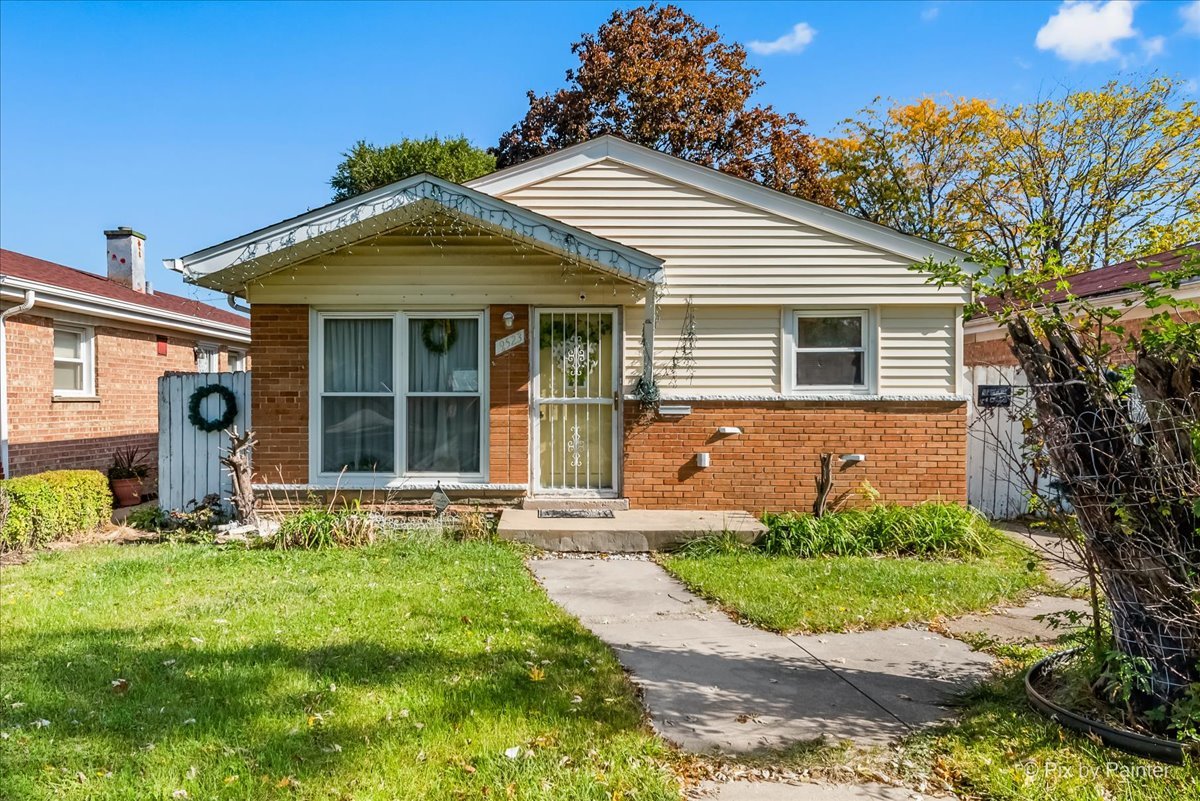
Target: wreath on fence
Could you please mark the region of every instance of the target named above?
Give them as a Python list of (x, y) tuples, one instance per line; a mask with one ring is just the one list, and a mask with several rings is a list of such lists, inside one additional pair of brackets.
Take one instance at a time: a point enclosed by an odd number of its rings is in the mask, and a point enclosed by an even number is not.
[[(188, 419), (197, 428), (206, 432), (212, 432), (226, 429), (233, 423), (238, 411), (237, 400), (233, 391), (226, 387), (218, 384), (211, 384), (197, 388), (191, 395), (188, 404)], [(211, 394), (218, 394), (224, 402), (224, 412), (219, 418), (210, 420), (204, 417), (200, 410), (201, 402)]]
[[(443, 319), (439, 320), (427, 320), (422, 324), (421, 331), (422, 342), (429, 352), (439, 354), (445, 354), (452, 348), (457, 339), (457, 329), (452, 319)], [(434, 332), (440, 330), (441, 334), (440, 339), (435, 339)]]

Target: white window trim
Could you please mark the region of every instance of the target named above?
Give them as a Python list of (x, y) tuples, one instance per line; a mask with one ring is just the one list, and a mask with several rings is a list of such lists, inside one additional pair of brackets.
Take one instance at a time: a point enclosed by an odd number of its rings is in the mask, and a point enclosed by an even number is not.
[[(404, 488), (412, 484), (433, 482), (486, 484), (489, 471), (489, 394), (488, 314), (482, 309), (430, 309), (410, 308), (403, 310), (358, 311), (310, 310), (309, 331), (310, 359), (309, 447), (310, 483), (315, 486), (347, 488)], [(406, 357), (409, 345), (408, 324), (412, 318), (454, 318), (479, 320), (478, 337), (480, 420), (480, 471), (473, 473), (440, 473), (407, 471), (407, 422), (408, 374)], [(394, 473), (362, 472), (322, 472), (322, 397), (348, 395), (373, 395), (394, 397)], [(327, 393), (323, 392), (324, 374), (323, 323), (324, 319), (391, 319), (393, 327), (393, 380), (396, 385), (393, 393)], [(412, 397), (454, 395), (476, 397), (475, 393), (422, 393), (413, 393)]]
[[(785, 307), (783, 311), (781, 361), (781, 394), (797, 396), (828, 392), (870, 395), (875, 393), (878, 384), (877, 357), (879, 335), (877, 310), (873, 308), (839, 308)], [(860, 384), (797, 385), (796, 356), (798, 352), (860, 352), (864, 354), (863, 372), (864, 382)], [(861, 348), (797, 348), (796, 343), (797, 319), (804, 317), (830, 317), (834, 316), (859, 316), (862, 320), (863, 342)]]
[[(220, 372), (220, 346), (214, 343), (202, 342), (197, 342), (194, 348), (195, 364), (197, 372), (205, 372), (209, 373)], [(200, 371), (200, 353), (210, 354), (212, 360), (215, 360), (215, 365), (216, 369)]]
[(82, 389), (60, 389), (53, 386), (52, 391), (53, 396), (59, 398), (88, 398), (95, 397), (95, 371), (94, 330), (91, 326), (67, 325), (55, 323), (52, 328), (52, 332), (59, 331), (75, 333), (80, 335), (80, 359), (62, 359), (53, 354), (53, 341), (51, 350), (52, 366), (58, 362), (69, 363), (78, 363), (82, 365)]
[[(232, 348), (227, 349), (227, 362), (229, 366), (229, 371), (234, 372), (245, 371), (244, 363), (248, 352), (244, 349)], [(242, 366), (238, 369), (234, 370), (233, 362), (234, 358), (238, 359)]]

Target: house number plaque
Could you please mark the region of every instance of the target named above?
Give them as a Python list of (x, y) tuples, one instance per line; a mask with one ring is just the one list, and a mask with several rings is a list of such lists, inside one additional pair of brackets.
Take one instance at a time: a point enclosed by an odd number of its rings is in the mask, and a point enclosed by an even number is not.
[(521, 345), (525, 342), (525, 329), (521, 329), (495, 341), (495, 355), (500, 355), (508, 351)]

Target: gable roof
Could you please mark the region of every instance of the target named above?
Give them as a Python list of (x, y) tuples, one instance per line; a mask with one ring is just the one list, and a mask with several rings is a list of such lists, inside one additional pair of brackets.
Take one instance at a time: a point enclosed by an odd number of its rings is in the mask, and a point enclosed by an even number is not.
[(943, 261), (953, 260), (970, 267), (969, 255), (964, 252), (912, 236), (732, 175), (633, 143), (613, 135), (604, 135), (481, 177), (468, 182), (467, 186), (492, 195), (502, 195), (558, 175), (564, 174), (604, 159), (616, 161), (763, 211), (916, 261), (923, 261), (930, 257)]
[(510, 239), (527, 242), (543, 250), (625, 278), (642, 285), (662, 282), (662, 259), (574, 227), (503, 200), (423, 172), (343, 201), (332, 203), (180, 258), (163, 260), (166, 267), (183, 273), (190, 282), (234, 293), (242, 291), (246, 281), (329, 251), (350, 245), (434, 213), (446, 213), (462, 218)]
[[(1171, 271), (1179, 268), (1186, 251), (1200, 247), (1200, 243), (1191, 243), (1172, 250), (1136, 258), (1076, 274), (1065, 279), (1066, 288), (1058, 288), (1060, 281), (1052, 280), (1041, 283), (1040, 288), (1048, 290), (1043, 297), (1044, 303), (1057, 303), (1071, 296), (1079, 298), (1097, 298), (1122, 294), (1131, 290), (1133, 285), (1151, 282), (1152, 273)], [(988, 298), (983, 301), (984, 307), (990, 312), (999, 307), (1000, 303), (996, 298)]]
[(0, 249), (0, 275), (6, 288), (35, 290), (39, 304), (53, 296), (62, 300), (74, 300), (92, 307), (87, 310), (107, 317), (118, 311), (142, 316), (147, 324), (162, 324), (166, 327), (202, 330), (205, 334), (227, 336), (244, 341), (248, 339), (250, 321), (243, 316), (217, 308), (202, 302), (163, 292), (145, 293), (139, 292), (106, 277), (6, 249)]

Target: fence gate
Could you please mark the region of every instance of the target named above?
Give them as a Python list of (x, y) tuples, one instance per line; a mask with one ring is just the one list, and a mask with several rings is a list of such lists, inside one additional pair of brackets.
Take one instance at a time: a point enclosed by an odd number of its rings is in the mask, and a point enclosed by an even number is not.
[[(158, 391), (159, 414), (158, 482), (160, 508), (179, 511), (213, 493), (219, 494), (226, 506), (232, 489), (231, 480), (218, 458), (227, 450), (228, 437), (223, 430), (207, 432), (193, 425), (189, 418), (189, 401), (196, 390), (216, 383), (231, 390), (236, 399), (237, 409), (232, 425), (243, 431), (250, 427), (250, 389), (251, 377), (249, 372), (219, 373), (168, 373), (159, 378)], [(218, 420), (225, 412), (225, 402), (219, 394), (210, 394), (200, 402), (199, 411), (204, 420)]]
[(1029, 488), (1033, 475), (1021, 462), (1022, 448), (1025, 438), (1023, 418), (1028, 412), (1027, 382), (1022, 371), (1015, 367), (976, 366), (968, 369), (970, 400), (968, 404), (968, 499), (970, 504), (991, 519), (1011, 519), (1029, 512)]

